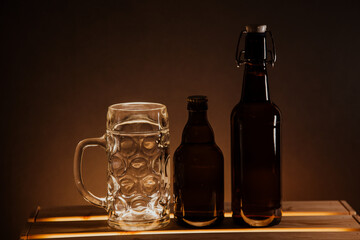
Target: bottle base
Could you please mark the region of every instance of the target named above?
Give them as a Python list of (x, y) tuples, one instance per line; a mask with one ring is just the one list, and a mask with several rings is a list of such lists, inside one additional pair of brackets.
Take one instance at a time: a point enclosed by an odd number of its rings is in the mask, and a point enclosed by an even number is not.
[(130, 221), (118, 220), (114, 221), (109, 219), (108, 221), (108, 225), (113, 228), (126, 231), (141, 231), (152, 230), (162, 228), (168, 225), (170, 221), (169, 217), (166, 218), (154, 220), (140, 221)]
[(185, 217), (181, 217), (175, 216), (176, 220), (177, 224), (178, 224), (185, 227), (196, 228), (202, 228), (211, 227), (217, 225), (221, 223), (223, 219), (223, 216), (221, 216), (210, 218), (189, 217), (183, 218)]
[(245, 214), (243, 210), (240, 211), (240, 215), (235, 215), (233, 216), (233, 220), (236, 224), (253, 227), (264, 227), (273, 226), (279, 224), (281, 221), (282, 216), (282, 212), (280, 208), (274, 210), (263, 212), (265, 213), (253, 212), (248, 212)]

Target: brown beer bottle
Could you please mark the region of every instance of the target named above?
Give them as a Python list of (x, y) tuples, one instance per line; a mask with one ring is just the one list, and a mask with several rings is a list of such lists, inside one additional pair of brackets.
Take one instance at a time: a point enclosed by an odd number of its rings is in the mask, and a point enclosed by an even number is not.
[(188, 119), (182, 134), (182, 140), (181, 144), (176, 150), (174, 154), (174, 183), (175, 209), (174, 213), (177, 224), (194, 227), (204, 227), (216, 225), (222, 221), (224, 213), (224, 165), (223, 154), (215, 142), (213, 131), (207, 119), (207, 96), (191, 96), (187, 98), (187, 108), (189, 112)]
[[(281, 183), (280, 160), (280, 113), (279, 109), (270, 99), (266, 66), (268, 62), (274, 63), (276, 58), (274, 42), (272, 51), (267, 50), (267, 40), (266, 35), (269, 34), (272, 41), (272, 36), (270, 32), (266, 31), (266, 25), (249, 25), (242, 34), (246, 34), (245, 43), (245, 51), (237, 51), (237, 60), (238, 64), (245, 64), (241, 98), (240, 102), (234, 107), (231, 116), (231, 157), (232, 179), (232, 202), (233, 220), (237, 223), (255, 227), (263, 227), (278, 224), (281, 220)], [(238, 42), (240, 43), (241, 35)]]

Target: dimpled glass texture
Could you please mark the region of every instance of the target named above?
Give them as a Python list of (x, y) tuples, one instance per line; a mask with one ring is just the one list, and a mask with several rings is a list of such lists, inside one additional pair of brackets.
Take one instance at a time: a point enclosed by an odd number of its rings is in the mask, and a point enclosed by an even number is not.
[(109, 218), (108, 223), (112, 227), (124, 230), (148, 230), (163, 227), (169, 223), (170, 205), (170, 170), (168, 114), (164, 105), (152, 103), (126, 103), (113, 105), (109, 107), (107, 119), (107, 131), (106, 135), (108, 160), (107, 203)]

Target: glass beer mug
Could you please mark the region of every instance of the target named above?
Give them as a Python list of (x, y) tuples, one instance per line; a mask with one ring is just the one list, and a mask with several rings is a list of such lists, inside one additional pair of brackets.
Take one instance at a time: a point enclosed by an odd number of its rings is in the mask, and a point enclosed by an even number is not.
[[(170, 207), (170, 183), (169, 124), (166, 106), (158, 103), (149, 103), (136, 102), (132, 103), (123, 103), (111, 105), (108, 109), (107, 118), (107, 131), (101, 138), (91, 138), (83, 140), (77, 144), (74, 159), (74, 176), (76, 185), (81, 195), (89, 202), (97, 206), (105, 208), (109, 214), (108, 222), (109, 226), (119, 229), (132, 231), (139, 230), (148, 230), (163, 227), (169, 223)], [(81, 173), (82, 157), (84, 149), (90, 146), (100, 146), (106, 149), (108, 161), (107, 188), (107, 196), (102, 198), (95, 196), (84, 187)]]

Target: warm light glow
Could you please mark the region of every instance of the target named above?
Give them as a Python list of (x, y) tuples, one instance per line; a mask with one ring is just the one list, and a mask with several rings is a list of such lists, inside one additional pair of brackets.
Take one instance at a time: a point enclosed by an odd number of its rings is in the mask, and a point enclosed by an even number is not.
[[(108, 220), (108, 216), (106, 215), (100, 215), (96, 216), (72, 216), (58, 217), (40, 218), (36, 218), (36, 222), (64, 222), (81, 221), (104, 221)], [(35, 222), (35, 220), (34, 218), (30, 218), (29, 217), (28, 222), (33, 223)], [(170, 217), (170, 218), (174, 218), (174, 216), (171, 212)]]
[[(108, 220), (108, 216), (106, 215), (100, 215), (96, 216), (74, 216), (58, 217), (40, 218), (36, 218), (36, 222), (60, 222), (79, 221), (95, 221)], [(35, 220), (34, 218), (30, 218), (29, 217), (28, 222), (35, 222)]]
[(101, 237), (110, 236), (133, 235), (155, 235), (178, 234), (186, 234), (225, 233), (241, 233), (252, 232), (259, 233), (282, 232), (360, 232), (360, 228), (342, 228), (332, 227), (334, 228), (326, 227), (322, 228), (318, 227), (319, 228), (249, 228), (227, 229), (212, 229), (190, 230), (172, 230), (150, 231), (141, 231), (133, 232), (122, 231), (112, 232), (94, 232), (72, 233), (46, 234), (37, 234), (26, 236), (21, 237), (21, 239), (48, 239), (65, 238), (88, 237)]
[(320, 212), (283, 212), (283, 216), (325, 216), (342, 215), (349, 215), (348, 213), (336, 212), (324, 212), (318, 211)]
[[(108, 220), (108, 216), (106, 215), (99, 215), (97, 216), (72, 216), (58, 217), (40, 218), (36, 218), (36, 223), (37, 222), (61, 222), (82, 221), (104, 221)], [(294, 216), (323, 216), (344, 215), (349, 215), (348, 213), (336, 212), (323, 212), (319, 211), (317, 212), (283, 212), (282, 215), (287, 217), (289, 216), (293, 217)], [(225, 212), (224, 215), (225, 218), (229, 218), (232, 217), (232, 212)], [(35, 219), (34, 218), (30, 218), (29, 217), (28, 222), (34, 223)], [(171, 212), (170, 216), (171, 220), (174, 216)]]
[(224, 215), (225, 218), (230, 217), (232, 217), (232, 212), (225, 212)]

